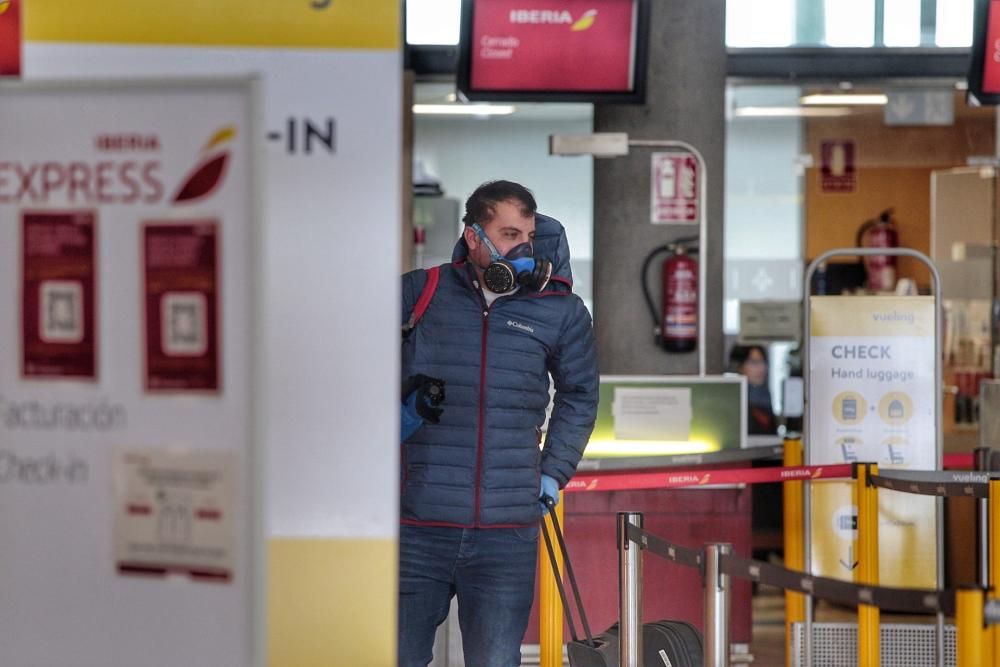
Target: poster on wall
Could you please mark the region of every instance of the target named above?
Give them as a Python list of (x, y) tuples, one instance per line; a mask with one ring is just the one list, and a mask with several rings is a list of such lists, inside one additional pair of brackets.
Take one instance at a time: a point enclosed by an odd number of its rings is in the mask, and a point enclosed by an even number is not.
[(220, 386), (218, 323), (218, 221), (206, 219), (180, 223), (173, 221), (148, 221), (143, 226), (142, 241), (143, 247), (145, 326), (145, 386), (148, 391), (217, 391)]
[(699, 222), (698, 162), (693, 154), (680, 152), (662, 152), (651, 154), (651, 223), (656, 224), (680, 223), (695, 224)]
[(119, 449), (114, 452), (113, 466), (114, 494), (114, 555), (117, 572), (126, 575), (161, 575), (176, 573), (188, 575), (195, 579), (230, 581), (233, 575), (236, 545), (235, 537), (236, 481), (238, 463), (236, 451), (199, 451), (177, 452), (155, 449)]
[(821, 167), (820, 171), (821, 187), (821, 192), (829, 194), (848, 194), (857, 192), (856, 154), (856, 144), (850, 140), (823, 140), (821, 144)]
[[(858, 462), (874, 462), (884, 469), (934, 470), (937, 464), (935, 365), (936, 310), (933, 297), (812, 297), (811, 302), (809, 452), (808, 462), (813, 465)], [(934, 549), (911, 550), (905, 545), (934, 543), (936, 538), (935, 499), (888, 491), (879, 493), (880, 517), (880, 562), (883, 585), (933, 588), (936, 584), (936, 555)], [(812, 488), (813, 554), (814, 574), (850, 579), (857, 562), (853, 552), (856, 535), (856, 501), (852, 498), (853, 484), (840, 482), (813, 483)]]
[(0, 77), (16, 77), (21, 75), (22, 45), (22, 18), (21, 5), (23, 0), (0, 0)]
[(23, 211), (21, 215), (22, 260), (21, 301), (22, 376), (26, 378), (42, 377), (96, 379), (96, 214), (92, 211)]

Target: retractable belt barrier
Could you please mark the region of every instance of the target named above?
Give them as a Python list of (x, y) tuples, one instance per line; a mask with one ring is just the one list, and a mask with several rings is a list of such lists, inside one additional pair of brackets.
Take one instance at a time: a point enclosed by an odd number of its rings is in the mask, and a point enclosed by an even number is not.
[(877, 475), (872, 475), (869, 479), (871, 484), (878, 487), (896, 491), (922, 495), (946, 497), (966, 497), (989, 498), (989, 480), (1000, 479), (1000, 473), (975, 472), (969, 471), (959, 472), (917, 471), (882, 471)]
[(667, 488), (708, 487), (722, 485), (767, 483), (824, 479), (849, 479), (852, 475), (852, 463), (831, 465), (705, 470), (673, 470), (661, 472), (633, 473), (607, 473), (595, 475), (576, 475), (565, 487), (565, 492), (610, 491)]
[[(949, 615), (955, 614), (955, 590), (911, 589), (861, 585), (830, 578), (814, 576), (760, 561), (742, 558), (731, 554), (723, 554), (720, 559), (722, 573), (740, 578), (806, 594), (840, 604), (855, 606), (862, 604), (875, 606), (888, 611), (917, 615), (942, 613)], [(703, 557), (700, 551), (674, 544), (633, 525), (627, 525), (627, 538), (665, 559), (703, 571)], [(996, 615), (1000, 623), (1000, 604)]]

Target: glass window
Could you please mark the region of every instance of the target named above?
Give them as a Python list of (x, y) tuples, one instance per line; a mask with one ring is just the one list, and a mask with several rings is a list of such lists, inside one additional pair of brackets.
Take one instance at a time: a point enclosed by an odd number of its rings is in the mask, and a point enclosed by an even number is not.
[(935, 40), (936, 45), (940, 47), (967, 47), (972, 45), (973, 23), (973, 0), (937, 0), (937, 8)]
[(885, 46), (892, 47), (915, 47), (920, 45), (921, 33), (921, 25), (920, 0), (885, 0), (884, 8), (883, 37)]
[(453, 45), (458, 43), (460, 31), (461, 0), (406, 0), (406, 41), (410, 44), (437, 45)]
[(871, 47), (874, 43), (874, 25), (875, 9), (874, 0), (824, 0), (824, 13), (826, 33), (825, 43), (830, 46), (839, 47)]
[(784, 47), (792, 45), (795, 41), (795, 0), (728, 0), (726, 8), (726, 44), (731, 47)]

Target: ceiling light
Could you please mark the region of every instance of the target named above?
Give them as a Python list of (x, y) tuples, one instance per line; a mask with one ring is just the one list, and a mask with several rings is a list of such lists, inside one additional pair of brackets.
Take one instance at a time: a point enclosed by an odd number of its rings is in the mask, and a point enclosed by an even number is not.
[(734, 117), (755, 118), (781, 118), (804, 117), (832, 117), (849, 115), (852, 111), (845, 107), (806, 108), (800, 107), (764, 107), (748, 106), (735, 108), (733, 112)]
[(885, 105), (889, 99), (886, 94), (814, 94), (803, 96), (800, 100), (801, 104), (806, 105)]
[(439, 115), (475, 115), (479, 116), (500, 115), (508, 115), (516, 112), (516, 107), (511, 105), (469, 104), (414, 104), (412, 108), (414, 114)]

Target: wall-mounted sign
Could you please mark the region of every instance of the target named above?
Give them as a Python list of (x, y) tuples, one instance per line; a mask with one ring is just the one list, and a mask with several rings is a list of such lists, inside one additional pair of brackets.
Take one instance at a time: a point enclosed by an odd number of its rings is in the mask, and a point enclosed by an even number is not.
[(467, 4), (463, 18), (462, 56), (460, 60), (459, 86), (463, 93), (474, 99), (482, 93), (524, 93), (533, 91), (542, 94), (630, 94), (636, 92), (636, 82), (643, 78), (640, 54), (644, 51), (638, 37), (646, 31), (637, 0), (478, 0)]
[(116, 450), (114, 458), (114, 551), (117, 570), (123, 574), (162, 575), (169, 573), (188, 574), (195, 578), (228, 581), (233, 577), (236, 541), (236, 483), (238, 460), (236, 451), (193, 451), (180, 453), (149, 449)]
[[(848, 297), (812, 296), (811, 315), (808, 464), (816, 465), (851, 462), (874, 462), (883, 468), (929, 470), (936, 468), (936, 412), (939, 399), (935, 382), (935, 306), (933, 297)], [(935, 499), (882, 490), (879, 495), (881, 584), (928, 588), (936, 586), (935, 549), (910, 549), (910, 545), (935, 543)], [(851, 483), (827, 482), (814, 484), (812, 510), (814, 574), (850, 579), (853, 573), (855, 528), (852, 523), (855, 513)]]
[(740, 301), (740, 340), (745, 342), (754, 341), (796, 341), (800, 339), (802, 330), (801, 323), (802, 303), (797, 301)]
[(651, 154), (651, 222), (655, 224), (681, 223), (694, 224), (699, 222), (698, 162), (693, 154), (681, 152), (663, 152)]
[(849, 140), (823, 140), (821, 144), (821, 193), (854, 193), (857, 188), (856, 159), (856, 147), (854, 142)]
[(96, 378), (96, 217), (93, 211), (37, 212), (22, 212), (22, 280), (21, 301), (22, 323), (22, 376), (27, 377), (53, 377)]
[(218, 292), (217, 264), (218, 240), (218, 223), (212, 219), (181, 223), (165, 221), (147, 222), (143, 228), (143, 253), (145, 277), (145, 339), (146, 361), (145, 384), (148, 391), (167, 391), (190, 390), (214, 391), (219, 389)]
[(23, 0), (0, 0), (0, 76), (20, 76), (21, 72), (22, 32), (21, 5)]

